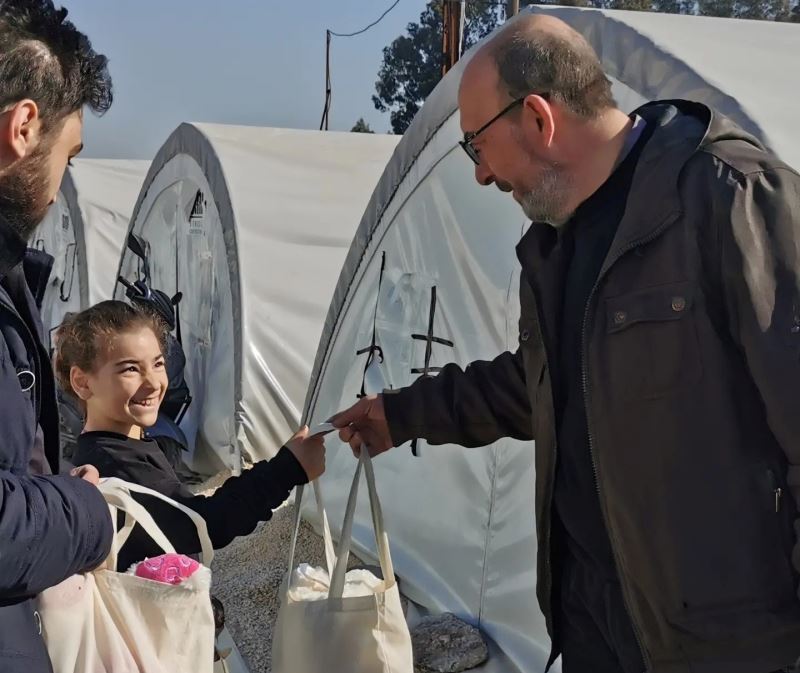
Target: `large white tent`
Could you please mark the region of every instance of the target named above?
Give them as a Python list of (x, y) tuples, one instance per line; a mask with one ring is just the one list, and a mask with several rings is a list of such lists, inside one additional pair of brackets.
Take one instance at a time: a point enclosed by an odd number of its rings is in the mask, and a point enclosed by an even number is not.
[(59, 326), (66, 313), (83, 309), (112, 296), (119, 257), (133, 207), (149, 165), (148, 161), (76, 159), (65, 173), (57, 198), (31, 239), (31, 244), (53, 256), (54, 263), (42, 306), (42, 317), (47, 333)]
[[(182, 342), (187, 358), (186, 379), (194, 399), (181, 425), (191, 445), (191, 467), (207, 474), (224, 467), (237, 472), (243, 460), (270, 458), (298, 426), (314, 356), (336, 280), (366, 204), (397, 143), (397, 136), (212, 125), (184, 124), (177, 128), (158, 152), (138, 198), (130, 228), (148, 242), (153, 287), (170, 294), (184, 293), (179, 305)], [(126, 249), (120, 262), (120, 274), (133, 280), (139, 271), (137, 259)]]
[[(314, 423), (353, 403), (360, 389), (366, 354), (356, 355), (372, 343), (373, 328), (384, 359), (375, 358), (366, 375), (366, 392), (410, 384), (424, 367), (486, 359), (517, 346), (519, 267), (513, 250), (525, 229), (524, 215), (509, 196), (476, 185), (472, 164), (457, 145), (460, 135), (456, 93), (467, 56), (440, 82), (400, 143), (369, 204), (344, 265), (322, 335), (304, 412)], [(485, 671), (543, 671), (551, 647), (536, 600), (533, 444), (504, 440), (483, 449), (420, 446), (420, 457), (414, 458), (407, 446), (392, 451), (376, 460), (375, 468), (401, 590), (426, 610), (453, 612), (481, 626), (498, 648)], [(795, 91), (800, 78), (800, 26), (657, 14), (538, 7), (529, 9), (561, 17), (587, 37), (598, 52), (613, 83), (619, 106), (629, 112), (647, 99), (686, 97), (711, 104), (757, 135), (789, 162), (800, 167), (800, 138), (796, 130), (800, 101)], [(355, 464), (350, 450), (331, 437), (323, 486), (333, 527), (339, 529)], [(367, 503), (359, 503), (353, 541), (364, 557), (375, 557)], [(314, 508), (306, 502), (304, 513), (314, 521)], [(435, 287), (435, 312), (430, 319)]]

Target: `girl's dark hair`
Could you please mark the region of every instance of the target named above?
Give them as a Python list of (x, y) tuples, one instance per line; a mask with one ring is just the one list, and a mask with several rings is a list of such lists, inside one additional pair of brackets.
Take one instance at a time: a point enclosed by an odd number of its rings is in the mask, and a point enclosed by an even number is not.
[(121, 333), (139, 327), (151, 328), (162, 348), (165, 348), (167, 332), (163, 321), (151, 312), (134, 307), (122, 301), (111, 300), (102, 302), (86, 310), (68, 315), (55, 334), (56, 348), (54, 367), (58, 382), (62, 390), (71, 393), (70, 371), (74, 365), (87, 372), (93, 371), (98, 362), (98, 357), (104, 354), (112, 340)]

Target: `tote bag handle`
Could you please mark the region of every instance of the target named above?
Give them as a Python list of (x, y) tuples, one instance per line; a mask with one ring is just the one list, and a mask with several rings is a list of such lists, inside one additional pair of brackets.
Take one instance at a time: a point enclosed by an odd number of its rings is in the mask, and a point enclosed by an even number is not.
[(336, 599), (342, 598), (352, 537), (352, 528), (358, 492), (360, 476), (362, 468), (366, 476), (373, 525), (379, 560), (384, 582), (386, 588), (393, 586), (395, 579), (388, 538), (385, 528), (381, 505), (377, 491), (372, 460), (366, 447), (362, 446), (358, 465), (354, 477), (346, 508), (335, 568), (331, 580), (329, 598)]
[(175, 553), (175, 549), (144, 507), (131, 496), (133, 492), (159, 499), (185, 514), (195, 524), (201, 547), (201, 562), (209, 568), (214, 556), (213, 547), (208, 535), (206, 522), (198, 513), (151, 489), (116, 478), (107, 478), (100, 481), (98, 487), (112, 510), (120, 510), (126, 513), (124, 526), (116, 533), (108, 561), (116, 571), (119, 552), (127, 541), (135, 524), (140, 525), (156, 544), (166, 553)]

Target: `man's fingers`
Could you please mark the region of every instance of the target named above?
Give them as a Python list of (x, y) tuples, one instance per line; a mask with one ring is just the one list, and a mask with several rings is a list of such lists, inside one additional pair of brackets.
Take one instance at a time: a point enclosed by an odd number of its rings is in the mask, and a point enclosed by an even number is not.
[(99, 484), (100, 477), (99, 472), (93, 465), (87, 464), (74, 468), (70, 471), (70, 475), (87, 481), (95, 485)]
[(367, 410), (367, 404), (364, 398), (351, 407), (332, 416), (328, 421), (336, 427), (339, 428), (344, 428), (365, 415)]
[(343, 428), (351, 424), (355, 420), (365, 414), (361, 408), (361, 399), (350, 408), (333, 415), (328, 419), (328, 423), (330, 423), (337, 428)]
[(363, 444), (363, 440), (360, 435), (360, 434), (356, 432), (352, 436), (348, 443), (357, 457), (360, 453), (360, 448)]

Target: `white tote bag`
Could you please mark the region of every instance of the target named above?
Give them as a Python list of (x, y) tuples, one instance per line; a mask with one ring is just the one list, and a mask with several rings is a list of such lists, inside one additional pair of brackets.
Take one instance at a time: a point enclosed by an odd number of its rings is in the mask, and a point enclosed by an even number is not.
[[(116, 523), (118, 510), (125, 512), (125, 525), (116, 533), (109, 557), (101, 567), (88, 573), (73, 576), (38, 596), (42, 632), (55, 673), (212, 673), (214, 664), (214, 620), (210, 597), (211, 574), (209, 568), (213, 554), (204, 519), (195, 512), (149, 489), (114, 478), (102, 480), (98, 487), (108, 503), (112, 518)], [(196, 525), (202, 549), (201, 566), (179, 585), (166, 584), (128, 574), (116, 567), (118, 554), (137, 522), (165, 553), (175, 553), (174, 548), (145, 509), (130, 496), (133, 491), (163, 500), (186, 514)]]
[[(362, 449), (348, 500), (337, 559), (328, 576), (332, 577), (327, 596), (306, 600), (293, 599), (294, 569), (294, 552), (298, 529), (301, 492), (297, 495), (295, 530), (290, 552), (289, 577), (278, 617), (273, 642), (272, 673), (413, 673), (413, 659), (410, 635), (401, 604), (392, 564), (389, 545), (376, 488), (372, 463), (367, 451)], [(351, 584), (346, 573), (359, 480), (362, 468), (366, 475), (373, 521), (383, 581), (369, 574), (373, 582), (360, 582), (360, 590), (348, 592), (346, 586)], [(321, 512), (327, 552), (333, 548), (323, 511)], [(348, 593), (363, 593), (367, 583), (370, 587), (368, 595), (348, 595)], [(321, 497), (316, 483), (317, 504), (321, 509)], [(363, 578), (365, 571), (351, 571)]]

